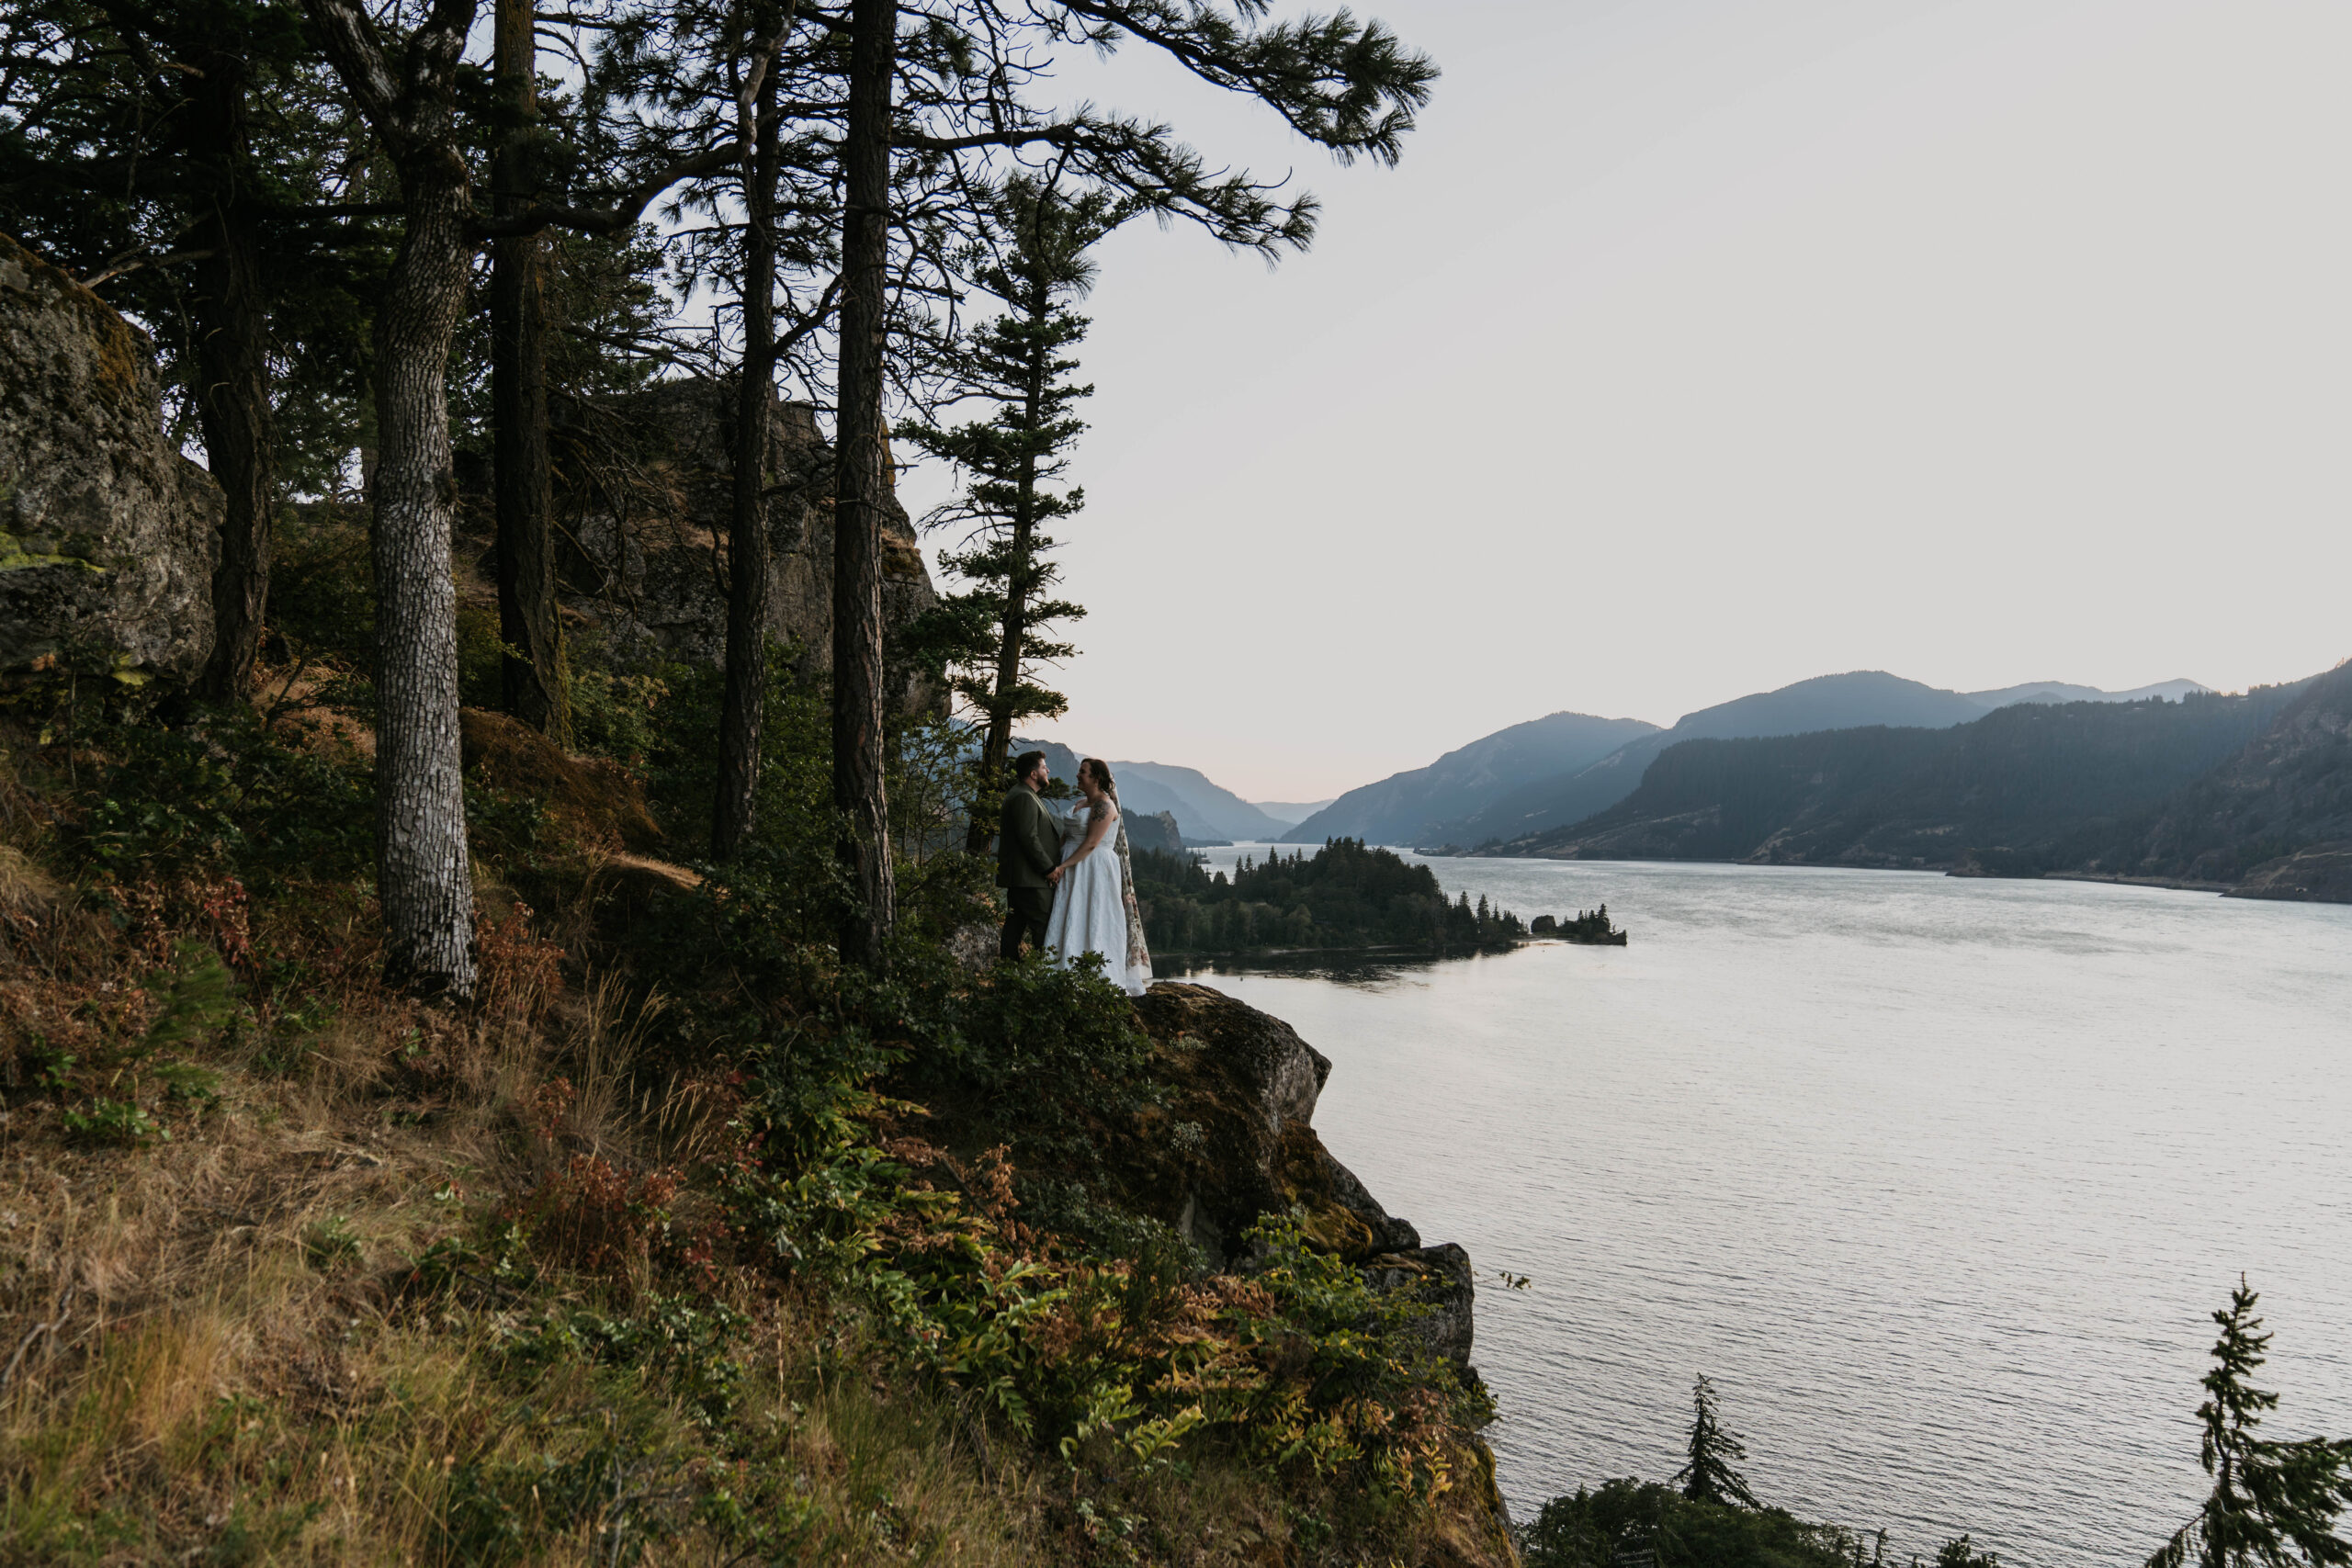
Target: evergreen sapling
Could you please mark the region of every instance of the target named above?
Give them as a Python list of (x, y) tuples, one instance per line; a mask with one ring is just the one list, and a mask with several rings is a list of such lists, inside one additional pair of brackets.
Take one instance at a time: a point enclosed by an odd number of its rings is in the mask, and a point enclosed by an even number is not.
[(1694, 1416), (1687, 1438), (1687, 1464), (1671, 1478), (1671, 1483), (1681, 1484), (1686, 1500), (1755, 1509), (1762, 1507), (1734, 1464), (1747, 1461), (1747, 1450), (1735, 1435), (1723, 1427), (1717, 1418), (1715, 1395), (1710, 1379), (1701, 1374), (1693, 1384)]
[(2335, 1518), (2352, 1498), (2352, 1440), (2319, 1438), (2280, 1442), (2256, 1437), (2264, 1412), (2276, 1407), (2278, 1395), (2250, 1384), (2270, 1338), (2254, 1310), (2259, 1299), (2242, 1278), (2227, 1309), (2211, 1314), (2222, 1332), (2211, 1351), (2215, 1364), (2200, 1381), (2209, 1396), (2197, 1411), (2203, 1427), (2200, 1461), (2216, 1483), (2199, 1513), (2148, 1560), (2148, 1568), (2241, 1568), (2352, 1563), (2352, 1545), (2335, 1532)]

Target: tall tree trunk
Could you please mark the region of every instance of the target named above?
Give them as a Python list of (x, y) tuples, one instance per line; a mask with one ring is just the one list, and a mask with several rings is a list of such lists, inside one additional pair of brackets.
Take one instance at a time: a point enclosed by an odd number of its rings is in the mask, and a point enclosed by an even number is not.
[(266, 607), (275, 481), (269, 397), (268, 319), (257, 240), (245, 194), (247, 70), (243, 55), (225, 47), (208, 57), (194, 108), (215, 170), (209, 260), (199, 264), (196, 309), (197, 416), (209, 467), (223, 491), (225, 506), (211, 592), (214, 642), (199, 683), (206, 696), (222, 702), (249, 697)]
[[(563, 744), (569, 742), (570, 719), (551, 541), (542, 279), (548, 242), (541, 233), (495, 239), (490, 291), (498, 596), (503, 645), (502, 692), (504, 710)], [(505, 118), (493, 166), (494, 212), (503, 218), (521, 214), (537, 190), (531, 143), (537, 121), (534, 23), (532, 0), (496, 0), (494, 72)]]
[(402, 169), (407, 224), (376, 324), (376, 409), (380, 449), (374, 477), (373, 558), (377, 586), (376, 771), (379, 889), (386, 927), (388, 979), (423, 994), (469, 997), (473, 989), (472, 897), (461, 779), (452, 529), (456, 488), (448, 431), (446, 367), (466, 290), (471, 250), (462, 224), (467, 202), (461, 165), (419, 158)]
[(890, 493), (883, 422), (887, 265), (897, 0), (854, 0), (843, 156), (845, 176), (833, 565), (832, 772), (834, 801), (842, 824), (838, 850), (854, 898), (840, 930), (842, 959), (878, 970), (894, 919), (894, 894), (883, 764), (884, 669), (880, 591), (882, 522)]
[(741, 292), (744, 342), (738, 390), (729, 524), (727, 642), (717, 788), (711, 834), (714, 859), (733, 857), (752, 826), (759, 779), (765, 688), (769, 571), (764, 492), (771, 440), (775, 351), (774, 283), (775, 264), (775, 197), (780, 162), (780, 120), (775, 73), (768, 69), (760, 79), (755, 132), (745, 158), (746, 251)]

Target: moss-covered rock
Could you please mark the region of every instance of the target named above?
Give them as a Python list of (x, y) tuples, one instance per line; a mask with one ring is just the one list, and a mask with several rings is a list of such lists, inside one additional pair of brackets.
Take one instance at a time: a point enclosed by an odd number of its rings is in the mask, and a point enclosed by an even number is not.
[(129, 324), (97, 295), (6, 236), (0, 236), (0, 669), (21, 669), (51, 655), (129, 680), (195, 674), (209, 652), (213, 626), (209, 596), (223, 501), (209, 475), (178, 453), (164, 433), (159, 392), (142, 344)]

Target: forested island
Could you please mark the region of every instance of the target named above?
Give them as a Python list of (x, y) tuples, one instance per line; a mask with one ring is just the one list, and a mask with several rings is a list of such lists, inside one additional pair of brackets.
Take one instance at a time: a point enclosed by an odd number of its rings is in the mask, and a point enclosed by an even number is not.
[(1510, 947), (1528, 935), (1519, 918), (1465, 892), (1449, 902), (1431, 870), (1355, 839), (1333, 839), (1316, 852), (1272, 852), (1261, 863), (1244, 856), (1232, 874), (1210, 872), (1192, 859), (1150, 852), (1133, 855), (1136, 883), (1150, 945), (1158, 954), (1226, 954), (1278, 950), (1365, 950), (1385, 948), (1435, 953), (1482, 951)]

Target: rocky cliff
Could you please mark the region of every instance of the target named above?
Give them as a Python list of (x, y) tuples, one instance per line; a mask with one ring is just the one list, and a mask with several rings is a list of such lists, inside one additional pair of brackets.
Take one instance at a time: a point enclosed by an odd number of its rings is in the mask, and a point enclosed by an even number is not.
[[(1473, 1380), (1476, 1290), (1470, 1256), (1453, 1242), (1426, 1247), (1411, 1222), (1389, 1213), (1359, 1179), (1326, 1149), (1311, 1120), (1332, 1064), (1283, 1021), (1205, 986), (1159, 981), (1136, 1004), (1170, 1094), (1131, 1149), (1129, 1189), (1144, 1210), (1186, 1235), (1217, 1269), (1247, 1273), (1252, 1261), (1245, 1233), (1263, 1214), (1296, 1212), (1311, 1241), (1356, 1265), (1375, 1288), (1408, 1292), (1429, 1309), (1419, 1329), (1462, 1379)], [(1516, 1564), (1507, 1512), (1494, 1482), (1492, 1456), (1479, 1444), (1471, 1482), (1450, 1498), (1429, 1565)]]
[(222, 502), (210, 475), (178, 453), (164, 434), (158, 389), (142, 343), (117, 311), (60, 270), (0, 235), (0, 668), (21, 668), (52, 653), (125, 676), (196, 674), (209, 652), (213, 626), (209, 598)]
[[(556, 409), (557, 511), (565, 529), (562, 571), (567, 609), (579, 620), (601, 629), (618, 651), (715, 664), (724, 658), (726, 542), (731, 494), (732, 388), (723, 382), (689, 377), (594, 403), (568, 399)], [(775, 643), (797, 649), (797, 667), (806, 676), (823, 676), (831, 664), (832, 451), (819, 433), (809, 406), (786, 402), (775, 411), (768, 457), (769, 633)], [(937, 599), (908, 513), (894, 502), (884, 527), (884, 614), (889, 629), (899, 632)], [(919, 705), (932, 696), (924, 683), (900, 671), (901, 700)]]

